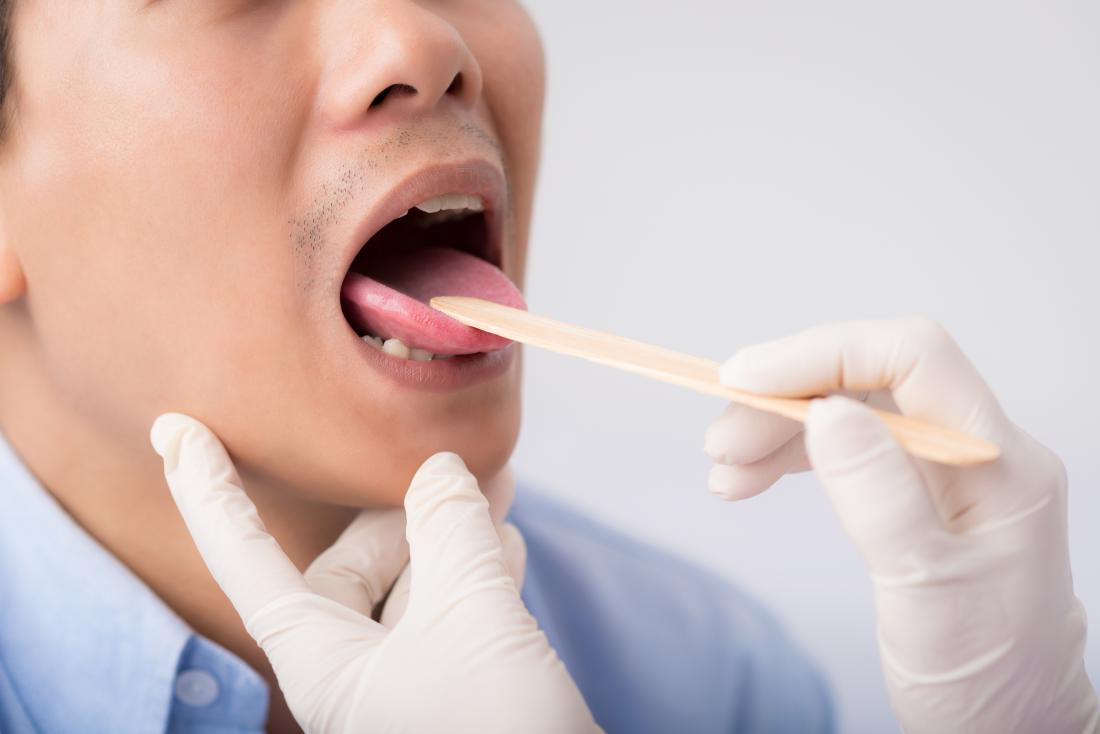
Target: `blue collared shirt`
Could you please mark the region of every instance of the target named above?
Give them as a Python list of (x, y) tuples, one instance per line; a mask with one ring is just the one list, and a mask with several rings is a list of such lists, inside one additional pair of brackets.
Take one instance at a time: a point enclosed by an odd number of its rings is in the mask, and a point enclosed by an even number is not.
[[(545, 497), (521, 489), (510, 515), (527, 540), (528, 561), (523, 598), (575, 679), (598, 721), (609, 732), (832, 732), (833, 717), (827, 689), (820, 676), (766, 611), (722, 580), (590, 521)], [(97, 734), (245, 734), (263, 731), (269, 696), (266, 682), (236, 655), (195, 633), (136, 576), (73, 521), (0, 437), (0, 734)]]

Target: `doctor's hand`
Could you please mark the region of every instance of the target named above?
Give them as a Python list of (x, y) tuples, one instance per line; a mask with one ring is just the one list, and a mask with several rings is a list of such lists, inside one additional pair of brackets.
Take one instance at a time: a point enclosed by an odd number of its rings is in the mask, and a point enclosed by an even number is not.
[[(514, 578), (523, 540), (513, 525), (494, 526), (485, 497), (458, 455), (442, 453), (429, 458), (412, 478), (403, 510), (366, 511), (302, 574), (267, 532), (220, 440), (197, 420), (178, 414), (165, 414), (154, 423), (150, 441), (161, 456), (170, 490), (207, 566), (270, 661), (291, 712), (307, 734), (375, 732), (598, 732), (579, 690), (520, 599)], [(378, 622), (371, 613), (392, 588)]]
[(734, 404), (707, 430), (705, 448), (716, 463), (709, 480), (712, 493), (736, 500), (762, 492), (784, 474), (814, 468), (841, 522), (868, 564), (874, 588), (880, 653), (892, 705), (904, 729), (913, 732), (1089, 732), (1099, 730), (1096, 696), (1083, 667), (1086, 616), (1073, 591), (1067, 544), (1067, 475), (1059, 458), (1011, 422), (979, 374), (943, 328), (921, 317), (886, 321), (844, 322), (818, 327), (775, 342), (743, 349), (721, 366), (721, 380), (732, 387), (773, 396), (808, 397), (840, 391), (863, 393), (871, 404), (994, 441), (1003, 453), (994, 463), (966, 468), (949, 467), (910, 457), (899, 446), (881, 420), (863, 403), (838, 394), (812, 402), (805, 425)]

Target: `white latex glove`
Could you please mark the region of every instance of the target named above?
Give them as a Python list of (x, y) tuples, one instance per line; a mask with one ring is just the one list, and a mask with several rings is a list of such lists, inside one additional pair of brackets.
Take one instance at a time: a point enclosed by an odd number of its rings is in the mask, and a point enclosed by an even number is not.
[[(267, 532), (220, 441), (201, 423), (180, 414), (167, 414), (157, 419), (150, 434), (153, 446), (164, 459), (165, 474), (173, 496), (207, 566), (240, 615), (247, 630), (269, 658), (292, 713), (307, 734), (378, 732), (598, 732), (580, 692), (520, 599), (486, 500), (458, 455), (442, 453), (429, 458), (415, 474), (405, 499), (405, 510), (363, 512), (303, 576)], [(404, 568), (407, 558), (411, 570), (405, 612), (390, 627), (374, 620), (370, 613)], [(513, 526), (502, 536), (523, 543)]]
[[(526, 562), (526, 546), (520, 531), (512, 524), (503, 521), (514, 499), (515, 479), (511, 467), (506, 465), (502, 472), (487, 482), (482, 491), (488, 501), (490, 516), (501, 538), (505, 563), (518, 591), (522, 589)], [(411, 566), (406, 565), (386, 598), (380, 619), (381, 623), (388, 628), (393, 627), (403, 615), (407, 607), (411, 588)], [(321, 563), (323, 555), (313, 565)], [(306, 574), (314, 569), (312, 565)]]
[(1086, 614), (1073, 592), (1067, 544), (1066, 472), (1059, 458), (1008, 420), (989, 388), (944, 328), (922, 317), (885, 321), (846, 322), (817, 327), (778, 341), (741, 350), (721, 367), (724, 384), (762, 394), (804, 398), (840, 390), (870, 391), (870, 403), (991, 440), (1000, 446), (1003, 456), (989, 465), (953, 469), (904, 454), (881, 420), (862, 403), (837, 395), (813, 402), (804, 426), (735, 405), (707, 429), (706, 450), (717, 461), (710, 478), (711, 491), (730, 500), (755, 495), (787, 472), (814, 467), (839, 518), (869, 566), (875, 595), (880, 653), (892, 705), (904, 730), (915, 732), (1090, 732), (1100, 730), (1096, 697), (1083, 666)]

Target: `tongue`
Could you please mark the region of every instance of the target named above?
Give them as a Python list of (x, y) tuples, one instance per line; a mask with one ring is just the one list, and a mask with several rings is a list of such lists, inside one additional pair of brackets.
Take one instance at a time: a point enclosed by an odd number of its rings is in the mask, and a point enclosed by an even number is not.
[(432, 297), (445, 295), (478, 297), (504, 305), (525, 309), (526, 305), (521, 294), (503, 272), (491, 264), (470, 254), (451, 249), (427, 247), (409, 251), (378, 255), (364, 267), (365, 274), (350, 272), (344, 282), (341, 293), (344, 310), (354, 327), (384, 338), (398, 338), (407, 346), (426, 350), (435, 354), (469, 354), (500, 349), (510, 344), (509, 340), (466, 326), (429, 307), (427, 303)]

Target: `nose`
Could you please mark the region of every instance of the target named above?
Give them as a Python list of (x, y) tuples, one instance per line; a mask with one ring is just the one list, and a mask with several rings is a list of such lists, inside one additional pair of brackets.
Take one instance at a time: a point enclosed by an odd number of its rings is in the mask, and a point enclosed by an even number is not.
[(325, 118), (335, 127), (344, 129), (361, 125), (369, 120), (415, 116), (445, 104), (471, 108), (481, 96), (483, 79), (480, 67), (459, 31), (442, 16), (410, 0), (352, 0), (325, 5), (337, 7), (322, 23), (322, 42), (329, 47), (319, 99)]

